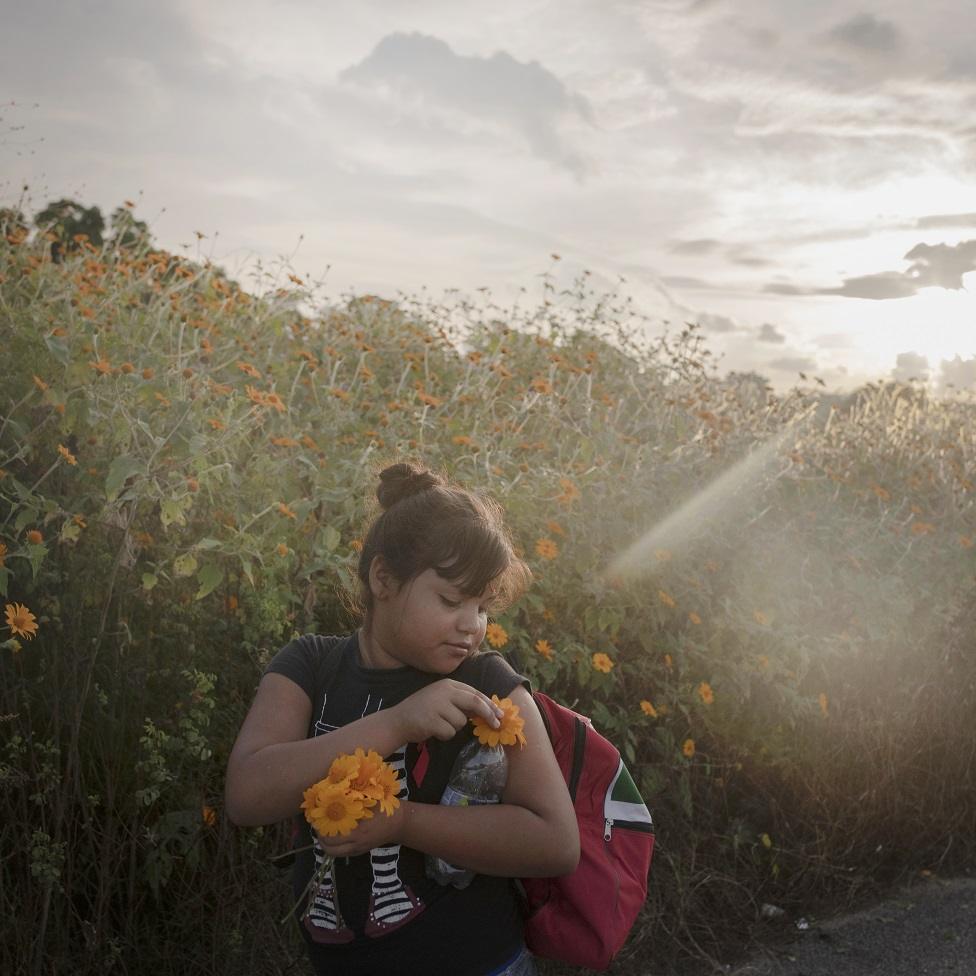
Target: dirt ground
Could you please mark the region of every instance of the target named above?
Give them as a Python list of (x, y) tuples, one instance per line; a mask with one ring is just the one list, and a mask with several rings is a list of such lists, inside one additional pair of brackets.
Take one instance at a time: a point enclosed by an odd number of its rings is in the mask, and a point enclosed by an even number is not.
[(969, 877), (946, 880), (935, 878), (923, 879), (872, 907), (823, 919), (807, 919), (805, 928), (799, 919), (781, 919), (783, 937), (760, 950), (748, 962), (705, 969), (700, 976), (723, 973), (727, 976), (976, 976), (976, 878)]

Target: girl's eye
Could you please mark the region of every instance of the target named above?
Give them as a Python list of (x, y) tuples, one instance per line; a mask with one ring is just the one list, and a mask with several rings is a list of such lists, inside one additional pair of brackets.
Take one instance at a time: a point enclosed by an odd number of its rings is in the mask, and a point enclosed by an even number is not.
[(461, 605), (459, 601), (454, 601), (442, 595), (441, 598), (442, 602), (449, 608), (456, 608)]

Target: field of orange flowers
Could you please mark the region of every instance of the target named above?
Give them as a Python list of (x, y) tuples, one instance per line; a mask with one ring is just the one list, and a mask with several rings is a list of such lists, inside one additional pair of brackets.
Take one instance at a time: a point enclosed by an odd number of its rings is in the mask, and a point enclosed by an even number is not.
[[(277, 926), (291, 895), (269, 859), (287, 846), (283, 829), (236, 830), (221, 817), (222, 767), (265, 661), (296, 632), (333, 632), (355, 624), (343, 591), (351, 579), (376, 470), (396, 457), (417, 458), (498, 498), (536, 579), (527, 598), (490, 624), (486, 642), (513, 658), (538, 687), (585, 712), (621, 749), (655, 817), (659, 837), (647, 910), (613, 972), (627, 974), (718, 956), (753, 932), (764, 902), (802, 913), (916, 870), (948, 870), (972, 863), (976, 833), (976, 768), (969, 742), (976, 719), (976, 506), (976, 406), (970, 398), (936, 402), (917, 389), (878, 385), (833, 406), (807, 390), (777, 397), (757, 384), (717, 380), (695, 327), (644, 340), (644, 324), (627, 299), (578, 287), (559, 293), (545, 275), (535, 307), (500, 308), (489, 300), (351, 297), (326, 302), (289, 269), (255, 269), (245, 287), (205, 261), (75, 240), (56, 263), (45, 238), (7, 232), (0, 239), (0, 588), (0, 725), (4, 858), (0, 862), (0, 968), (7, 972), (124, 972), (136, 966), (164, 973), (280, 973), (301, 954), (291, 928)], [(610, 572), (615, 558), (761, 445), (774, 443), (769, 462), (625, 572)]]

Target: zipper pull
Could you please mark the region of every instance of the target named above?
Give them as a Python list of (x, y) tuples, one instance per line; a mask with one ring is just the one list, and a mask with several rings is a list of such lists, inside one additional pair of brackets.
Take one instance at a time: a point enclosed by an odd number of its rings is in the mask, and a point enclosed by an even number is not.
[(612, 828), (614, 824), (614, 820), (606, 817), (605, 821), (604, 840), (609, 842), (611, 838)]

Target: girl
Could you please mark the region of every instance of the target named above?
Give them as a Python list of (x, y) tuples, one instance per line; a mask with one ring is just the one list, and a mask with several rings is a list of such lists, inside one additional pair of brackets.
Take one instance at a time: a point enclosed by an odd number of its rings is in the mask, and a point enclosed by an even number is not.
[[(579, 837), (573, 808), (527, 682), (497, 652), (481, 650), (489, 612), (512, 603), (526, 588), (530, 571), (514, 553), (498, 506), (419, 467), (397, 463), (381, 472), (377, 496), (383, 510), (367, 532), (358, 567), (365, 613), (361, 629), (346, 637), (305, 636), (283, 647), (267, 668), (229, 759), (226, 786), (226, 812), (237, 825), (256, 826), (295, 816), (303, 838), (297, 847), (316, 846), (296, 857), (294, 885), (297, 898), (326, 853), (338, 859), (310, 898), (301, 929), (317, 974), (449, 974), (453, 976), (522, 976), (536, 971), (523, 942), (514, 877), (562, 875), (574, 871), (579, 857)], [(400, 806), (394, 815), (362, 820), (347, 837), (313, 838), (299, 811), (304, 789), (325, 776), (334, 757), (358, 748), (377, 750), (398, 772)], [(525, 748), (510, 748), (507, 785), (500, 804), (464, 807), (438, 805), (455, 758), (472, 734), (469, 719), (478, 715), (497, 728), (499, 712), (490, 695), (512, 698), (524, 719)], [(443, 887), (425, 877), (425, 853), (477, 872), (468, 888)]]

